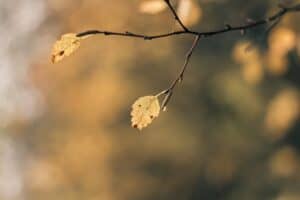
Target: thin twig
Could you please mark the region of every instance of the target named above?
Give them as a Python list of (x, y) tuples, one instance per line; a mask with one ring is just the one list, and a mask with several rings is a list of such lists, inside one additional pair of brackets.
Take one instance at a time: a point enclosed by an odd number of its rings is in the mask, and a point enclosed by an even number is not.
[(178, 35), (185, 34), (192, 34), (192, 32), (188, 31), (189, 32), (183, 31), (175, 31), (173, 32), (156, 35), (146, 36), (148, 35), (134, 33), (126, 31), (127, 32), (115, 32), (109, 31), (93, 30), (89, 30), (87, 31), (76, 34), (78, 35), (75, 36), (79, 37), (83, 37), (100, 34), (100, 35), (111, 36), (112, 36), (131, 37), (144, 39), (145, 40), (150, 40), (162, 38)]
[(189, 31), (189, 30), (183, 23), (179, 17), (177, 13), (171, 3), (170, 0), (164, 0), (168, 6), (172, 13), (175, 19), (180, 25), (184, 31)]
[(172, 83), (169, 88), (164, 91), (165, 97), (162, 104), (162, 109), (164, 110), (166, 107), (172, 96), (174, 89), (179, 82), (183, 81), (183, 78), (189, 62), (192, 55), (199, 42), (200, 38), (200, 36), (198, 35), (196, 36), (195, 37), (193, 43), (191, 47), (187, 53), (185, 57), (185, 60), (180, 72), (177, 77)]
[(97, 34), (108, 36), (112, 36), (131, 37), (138, 38), (146, 40), (150, 40), (163, 38), (170, 37), (177, 35), (193, 35), (197, 36), (197, 35), (205, 37), (210, 37), (216, 35), (234, 31), (243, 31), (267, 24), (276, 20), (282, 17), (288, 13), (296, 12), (300, 12), (300, 4), (298, 4), (294, 6), (289, 8), (282, 8), (276, 13), (268, 18), (256, 21), (242, 25), (236, 26), (228, 25), (224, 28), (217, 30), (203, 32), (187, 30), (177, 31), (166, 33), (155, 35), (151, 35), (141, 34), (125, 31), (127, 32), (100, 31), (102, 30), (90, 30), (82, 32), (77, 34), (78, 37), (83, 37), (93, 35), (99, 35)]
[(178, 83), (182, 81), (183, 79), (184, 74), (187, 68), (189, 62), (194, 50), (198, 44), (199, 40), (200, 40), (200, 36), (196, 35), (198, 36), (195, 36), (195, 38), (191, 47), (187, 53), (185, 57), (185, 60), (181, 70), (178, 76), (173, 82), (168, 90), (169, 90), (169, 91), (174, 89), (177, 84)]
[(194, 42), (189, 50), (186, 55), (185, 60), (180, 72), (176, 78), (172, 83), (169, 88), (156, 95), (158, 96), (165, 95), (164, 99), (162, 103), (162, 109), (165, 109), (173, 94), (174, 89), (179, 82), (182, 81), (184, 74), (186, 70), (191, 57), (194, 51), (197, 46), (200, 39), (217, 35), (222, 34), (227, 32), (240, 31), (244, 33), (246, 30), (271, 23), (272, 23), (268, 30), (269, 31), (275, 27), (283, 17), (285, 14), (295, 12), (300, 12), (300, 4), (288, 8), (280, 6), (280, 10), (273, 15), (264, 19), (249, 22), (243, 25), (235, 26), (230, 25), (226, 23), (225, 28), (216, 30), (203, 32), (189, 30), (183, 23), (178, 16), (173, 6), (171, 5), (170, 0), (164, 0), (168, 6), (176, 20), (179, 23), (183, 30), (166, 33), (155, 35), (148, 35), (135, 33), (126, 31), (127, 32), (100, 31), (102, 30), (90, 30), (76, 34), (77, 37), (83, 37), (95, 35), (115, 36), (126, 37), (141, 38), (139, 39), (150, 40), (164, 38), (179, 35), (191, 35), (195, 36)]

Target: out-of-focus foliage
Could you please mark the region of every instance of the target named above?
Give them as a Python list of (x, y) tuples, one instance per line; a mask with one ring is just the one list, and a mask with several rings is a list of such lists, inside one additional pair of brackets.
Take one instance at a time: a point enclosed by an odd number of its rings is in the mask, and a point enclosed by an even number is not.
[[(192, 58), (183, 83), (176, 88), (167, 112), (161, 113), (159, 119), (140, 134), (128, 125), (131, 104), (138, 97), (146, 93), (156, 93), (170, 84), (178, 72), (192, 41), (190, 37), (175, 37), (149, 41), (127, 38), (99, 36), (91, 37), (81, 42), (80, 50), (67, 59), (54, 65), (49, 62), (49, 50), (58, 37), (67, 32), (79, 32), (89, 29), (99, 29), (117, 31), (130, 31), (153, 34), (168, 32), (175, 29), (175, 22), (168, 10), (151, 15), (139, 12), (140, 5), (147, 0), (120, 0), (84, 0), (50, 0), (46, 1), (28, 0), (0, 1), (1, 58), (0, 103), (0, 116), (5, 122), (1, 129), (0, 155), (0, 198), (7, 200), (23, 199), (38, 200), (74, 200), (78, 199), (133, 200), (163, 199), (252, 200), (275, 200), (300, 199), (299, 153), (300, 149), (299, 100), (299, 85), (300, 44), (299, 13), (286, 16), (275, 29), (266, 34), (266, 27), (255, 28), (242, 36), (238, 33), (229, 33), (201, 40)], [(197, 22), (188, 27), (198, 30), (213, 30), (228, 24), (243, 24), (250, 18), (256, 20), (276, 11), (279, 0), (260, 1), (194, 0), (191, 8), (201, 10)], [(181, 2), (173, 0), (177, 10)]]
[[(184, 25), (188, 27), (192, 26), (196, 24), (200, 21), (202, 15), (202, 11), (200, 5), (194, 0), (177, 0), (179, 1), (174, 1), (171, 3), (176, 4), (176, 12), (181, 20), (184, 24)], [(167, 7), (166, 3), (162, 0), (143, 0), (139, 5), (139, 10), (141, 13), (150, 14), (158, 14), (163, 11), (166, 11), (168, 7)], [(180, 28), (180, 26), (177, 27)]]
[(143, 1), (142, 4), (141, 2), (139, 6), (139, 10), (141, 13), (150, 14), (157, 14), (161, 12), (162, 11), (167, 9), (167, 5), (164, 1), (158, 0), (151, 0), (149, 1)]
[(300, 98), (299, 93), (297, 90), (293, 89), (285, 89), (281, 91), (270, 101), (270, 102), (268, 106), (265, 121), (265, 125), (268, 133), (272, 135), (271, 139), (272, 138), (277, 139), (279, 138), (287, 132), (290, 127), (291, 126), (296, 122), (299, 117), (300, 111)]
[(275, 29), (271, 35), (270, 35), (268, 43), (269, 45), (269, 49), (267, 57), (268, 62), (267, 67), (268, 65), (268, 71), (273, 74), (276, 75), (281, 75), (285, 73), (286, 73), (288, 66), (288, 58), (286, 57), (289, 52), (295, 48), (296, 44), (296, 39), (297, 37), (295, 32), (291, 28), (287, 28), (282, 27)]
[(263, 64), (261, 56), (261, 52), (259, 52), (258, 48), (254, 47), (248, 50), (246, 49), (249, 48), (249, 43), (248, 43), (244, 41), (242, 42), (238, 42), (235, 47), (233, 51), (233, 58), (234, 58), (236, 62), (240, 63), (242, 66), (242, 76), (248, 84), (257, 84), (262, 81), (264, 73), (263, 66)]
[(202, 15), (202, 11), (201, 8), (198, 3), (197, 3), (193, 0), (181, 0), (178, 2), (178, 6), (177, 11), (178, 15), (182, 21), (186, 26), (192, 26), (196, 24), (200, 21)]

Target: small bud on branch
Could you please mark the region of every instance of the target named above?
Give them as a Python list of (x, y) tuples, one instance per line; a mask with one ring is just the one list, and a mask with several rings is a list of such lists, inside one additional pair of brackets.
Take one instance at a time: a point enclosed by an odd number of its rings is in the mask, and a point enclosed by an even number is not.
[[(185, 60), (180, 72), (169, 87), (155, 96), (147, 96), (139, 98), (133, 105), (133, 109), (131, 113), (132, 117), (132, 126), (141, 129), (145, 127), (152, 122), (154, 118), (158, 116), (160, 109), (165, 110), (168, 103), (173, 95), (176, 85), (183, 80), (185, 71), (186, 71), (188, 64), (193, 53), (198, 44), (200, 39), (217, 35), (229, 32), (238, 31), (243, 35), (245, 34), (248, 29), (251, 29), (259, 26), (271, 24), (267, 31), (268, 32), (272, 30), (281, 20), (286, 14), (300, 11), (300, 4), (288, 7), (282, 4), (277, 5), (280, 9), (277, 13), (267, 18), (255, 21), (255, 20), (248, 18), (244, 25), (234, 26), (227, 24), (223, 28), (216, 30), (203, 32), (193, 31), (186, 27), (179, 17), (170, 0), (164, 0), (164, 1), (171, 12), (176, 21), (180, 26), (182, 30), (175, 31), (156, 35), (150, 35), (140, 34), (128, 31), (124, 32), (119, 32), (96, 30), (90, 30), (75, 34), (64, 34), (61, 39), (55, 43), (52, 52), (52, 62), (54, 63), (60, 61), (65, 57), (73, 53), (80, 45), (80, 40), (88, 36), (98, 35), (126, 37), (139, 38), (145, 40), (151, 40), (172, 37), (178, 35), (190, 35), (194, 36), (194, 41), (191, 47), (185, 56)], [(159, 105), (158, 96), (165, 95), (161, 106)]]

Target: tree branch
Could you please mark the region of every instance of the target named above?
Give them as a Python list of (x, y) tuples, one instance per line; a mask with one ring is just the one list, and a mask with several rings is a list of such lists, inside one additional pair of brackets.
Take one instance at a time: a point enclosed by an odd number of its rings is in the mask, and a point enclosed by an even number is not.
[(166, 107), (172, 96), (174, 88), (176, 87), (176, 85), (182, 81), (183, 81), (184, 74), (186, 70), (191, 57), (193, 53), (199, 42), (200, 38), (200, 36), (198, 35), (196, 36), (195, 37), (193, 43), (191, 47), (187, 53), (185, 59), (185, 60), (180, 72), (177, 77), (172, 83), (168, 89), (162, 92), (162, 94), (166, 95), (163, 101), (161, 109), (162, 107), (163, 111)]
[(180, 25), (184, 31), (189, 31), (189, 30), (183, 23), (179, 17), (177, 13), (174, 8), (170, 2), (170, 0), (164, 0), (168, 6), (172, 13), (175, 19)]
[(114, 32), (110, 31), (92, 30), (85, 31), (77, 34), (77, 37), (83, 37), (93, 35), (99, 35), (97, 34), (108, 36), (112, 36), (131, 37), (138, 38), (146, 40), (150, 40), (164, 38), (173, 36), (186, 34), (187, 35), (193, 35), (203, 37), (208, 37), (228, 32), (237, 31), (243, 31), (254, 28), (259, 26), (264, 25), (277, 20), (281, 18), (285, 15), (289, 13), (296, 12), (300, 12), (300, 4), (298, 4), (294, 6), (289, 8), (281, 8), (278, 12), (271, 16), (265, 19), (263, 19), (242, 25), (236, 26), (228, 25), (224, 28), (216, 30), (203, 32), (187, 30), (177, 31), (166, 33), (155, 35), (151, 35), (141, 34), (125, 31), (127, 32)]
[(279, 23), (283, 16), (289, 13), (296, 12), (300, 12), (300, 4), (288, 8), (281, 5), (279, 5), (280, 10), (273, 15), (264, 19), (259, 20), (250, 22), (243, 25), (236, 26), (228, 25), (228, 24), (223, 28), (217, 30), (202, 32), (189, 30), (183, 23), (178, 16), (173, 6), (171, 5), (170, 0), (164, 0), (175, 18), (175, 20), (179, 23), (183, 30), (166, 33), (155, 35), (148, 35), (135, 33), (126, 31), (127, 32), (118, 32), (95, 30), (90, 30), (76, 34), (77, 37), (82, 37), (94, 35), (116, 36), (125, 37), (129, 37), (138, 38), (146, 40), (150, 40), (163, 38), (170, 37), (178, 35), (192, 35), (195, 37), (192, 45), (186, 55), (184, 63), (177, 77), (172, 83), (169, 88), (161, 92), (156, 96), (164, 95), (161, 109), (165, 109), (173, 94), (174, 89), (179, 82), (183, 80), (183, 77), (186, 70), (191, 57), (193, 53), (199, 42), (200, 38), (204, 38), (213, 36), (229, 32), (237, 31), (241, 31), (243, 34), (247, 29), (252, 29), (256, 27), (272, 23), (267, 31), (272, 29)]

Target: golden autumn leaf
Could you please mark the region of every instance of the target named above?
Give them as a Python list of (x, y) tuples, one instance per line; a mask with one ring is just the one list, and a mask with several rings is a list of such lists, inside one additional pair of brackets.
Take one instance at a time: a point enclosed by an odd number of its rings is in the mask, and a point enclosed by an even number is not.
[(147, 126), (159, 115), (160, 111), (160, 106), (159, 101), (157, 96), (144, 96), (136, 100), (132, 106), (131, 117), (132, 127), (137, 128), (140, 130)]
[(167, 8), (167, 4), (164, 1), (160, 0), (153, 0), (149, 1), (145, 1), (141, 3), (139, 7), (139, 11), (142, 13), (151, 14), (156, 14), (160, 12), (161, 12)]
[(82, 38), (77, 37), (76, 34), (73, 33), (63, 34), (60, 40), (56, 41), (53, 47), (51, 57), (52, 62), (55, 63), (60, 61), (65, 57), (71, 55), (74, 51), (78, 49), (80, 45), (80, 39)]

